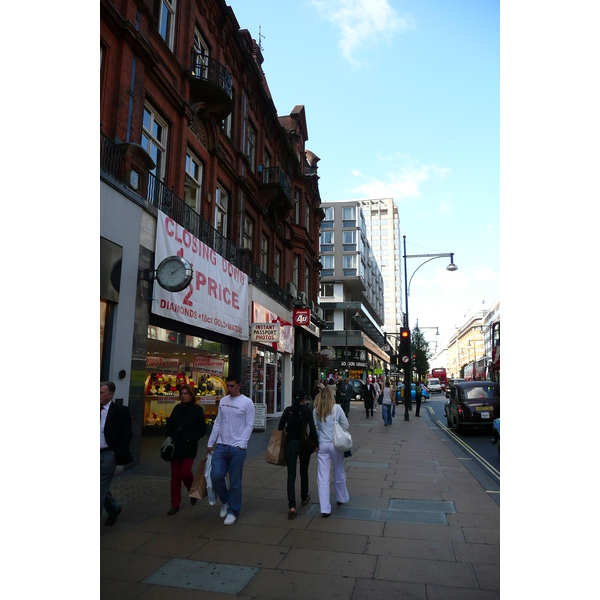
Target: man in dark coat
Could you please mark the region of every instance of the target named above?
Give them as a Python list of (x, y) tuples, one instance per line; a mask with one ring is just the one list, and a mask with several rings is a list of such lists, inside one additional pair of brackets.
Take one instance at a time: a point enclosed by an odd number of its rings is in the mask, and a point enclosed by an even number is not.
[(128, 448), (132, 438), (132, 431), (130, 414), (127, 407), (117, 404), (112, 399), (117, 386), (111, 381), (100, 382), (100, 496), (101, 514), (104, 507), (109, 515), (105, 523), (108, 527), (114, 525), (122, 509), (110, 493), (110, 487), (117, 466), (126, 464), (134, 460)]
[(346, 378), (344, 384), (343, 383), (344, 395), (342, 401), (342, 408), (347, 418), (348, 418), (349, 414), (350, 406), (351, 401), (354, 395), (354, 388), (351, 386), (348, 378)]

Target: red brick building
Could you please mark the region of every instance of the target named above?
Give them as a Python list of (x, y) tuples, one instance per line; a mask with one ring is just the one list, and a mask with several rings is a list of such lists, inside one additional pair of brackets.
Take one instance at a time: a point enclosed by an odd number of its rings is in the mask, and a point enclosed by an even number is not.
[[(166, 391), (171, 378), (189, 377), (194, 383), (219, 389), (218, 379), (230, 372), (241, 372), (247, 394), (267, 404), (267, 413), (279, 413), (290, 400), (292, 387), (303, 387), (309, 392), (318, 373), (300, 358), (318, 349), (319, 225), (323, 217), (317, 177), (318, 157), (304, 147), (309, 137), (304, 106), (298, 105), (285, 117), (279, 117), (261, 67), (263, 59), (258, 45), (247, 30), (241, 30), (231, 8), (223, 0), (101, 0), (101, 115), (101, 377), (115, 380), (118, 397), (128, 404), (139, 431), (168, 416), (173, 401), (166, 392), (153, 397), (160, 374)], [(248, 310), (246, 330), (229, 335), (177, 314), (172, 319), (156, 310), (158, 287), (152, 276), (158, 257), (157, 239), (163, 214), (247, 276)], [(279, 322), (281, 342), (265, 345), (249, 340), (252, 322)], [(293, 305), (311, 307), (311, 325), (293, 328)], [(201, 309), (202, 296), (195, 295), (196, 309)], [(205, 374), (197, 364), (212, 364)], [(148, 368), (148, 357), (153, 357), (153, 369)]]

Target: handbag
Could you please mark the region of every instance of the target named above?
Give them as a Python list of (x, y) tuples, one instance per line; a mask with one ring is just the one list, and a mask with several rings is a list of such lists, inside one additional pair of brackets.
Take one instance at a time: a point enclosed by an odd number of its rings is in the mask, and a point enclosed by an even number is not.
[(284, 452), (287, 435), (285, 429), (281, 430), (274, 430), (271, 436), (267, 449), (265, 459), (268, 463), (280, 466), (286, 466), (287, 464)]
[(213, 487), (211, 475), (212, 457), (212, 453), (207, 455), (204, 476), (206, 484), (208, 500), (210, 505), (214, 506), (216, 502), (216, 492)]
[(205, 473), (207, 459), (205, 457), (200, 463), (189, 491), (189, 497), (191, 498), (204, 499), (207, 495), (207, 483)]
[(344, 430), (339, 423), (336, 416), (334, 414), (333, 439), (333, 444), (336, 450), (341, 452), (345, 452), (351, 449), (352, 445), (352, 439), (350, 433)]
[(160, 453), (162, 459), (166, 461), (171, 461), (173, 457), (175, 450), (175, 445), (173, 439), (169, 436), (167, 436), (161, 448)]

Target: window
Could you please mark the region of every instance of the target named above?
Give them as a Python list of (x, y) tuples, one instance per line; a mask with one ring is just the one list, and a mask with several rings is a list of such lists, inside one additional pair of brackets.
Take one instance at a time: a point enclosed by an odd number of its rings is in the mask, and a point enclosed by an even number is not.
[(327, 221), (332, 221), (334, 218), (334, 211), (333, 207), (324, 208), (325, 216), (324, 220)]
[(192, 152), (188, 150), (186, 157), (185, 169), (186, 173), (185, 180), (184, 199), (187, 205), (200, 214), (202, 180), (203, 166), (201, 162)]
[(343, 267), (344, 269), (348, 269), (352, 268), (356, 269), (357, 263), (357, 256), (356, 254), (352, 254), (350, 255), (344, 255), (343, 258)]
[(249, 124), (248, 126), (247, 147), (247, 155), (250, 165), (251, 172), (255, 172), (256, 162), (256, 131), (253, 126)]
[(334, 267), (334, 255), (325, 255), (321, 256), (321, 262), (323, 266), (323, 269), (333, 269)]
[(343, 244), (355, 244), (356, 242), (356, 230), (352, 230), (354, 231), (343, 231)]
[(310, 272), (309, 268), (306, 264), (304, 270), (304, 291), (308, 296), (309, 292), (309, 288)]
[(323, 297), (333, 297), (334, 295), (334, 285), (332, 284), (321, 284), (321, 291), (320, 295)]
[(356, 221), (356, 207), (343, 207), (342, 212), (342, 220), (345, 221)]
[(322, 231), (320, 235), (320, 242), (321, 246), (325, 245), (329, 245), (334, 243), (334, 232), (332, 231)]
[(310, 231), (310, 206), (307, 200), (305, 203), (305, 227), (308, 232)]
[(298, 256), (294, 256), (293, 261), (293, 278), (292, 282), (296, 287), (297, 290), (299, 286), (299, 258)]
[(253, 250), (253, 220), (246, 215), (245, 214), (243, 222), (243, 239), (242, 241), (243, 245), (243, 249)]
[(215, 204), (216, 208), (215, 215), (215, 223), (214, 227), (219, 233), (225, 237), (227, 237), (227, 227), (228, 223), (227, 221), (229, 201), (229, 194), (219, 185), (217, 185), (215, 195)]
[(269, 240), (265, 235), (261, 235), (261, 252), (260, 267), (263, 272), (267, 274), (268, 268), (268, 250)]
[(294, 223), (296, 224), (300, 224), (300, 191), (298, 190), (294, 190)]
[(281, 285), (280, 281), (281, 269), (281, 253), (279, 249), (278, 248), (275, 252), (274, 261), (274, 278), (275, 282), (279, 285)]
[(176, 0), (161, 0), (159, 20), (158, 28), (161, 36), (172, 51), (173, 47), (175, 24)]
[(158, 117), (152, 108), (145, 106), (144, 113), (141, 140), (141, 146), (149, 153), (155, 164), (155, 168), (151, 171), (159, 181), (164, 178), (166, 158), (167, 138), (168, 129), (166, 123)]

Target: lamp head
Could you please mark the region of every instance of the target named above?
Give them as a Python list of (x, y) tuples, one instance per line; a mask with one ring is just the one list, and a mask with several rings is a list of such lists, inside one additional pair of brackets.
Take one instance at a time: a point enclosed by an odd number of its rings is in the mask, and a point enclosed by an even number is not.
[(453, 257), (453, 253), (451, 253), (450, 256), (451, 256), (451, 260), (450, 264), (445, 269), (452, 272), (458, 270), (458, 267), (454, 264)]

